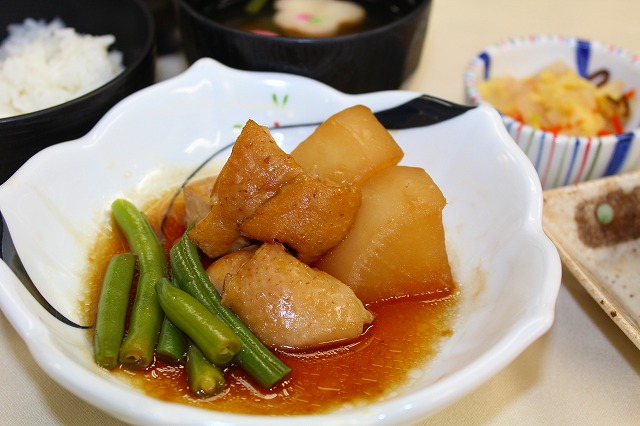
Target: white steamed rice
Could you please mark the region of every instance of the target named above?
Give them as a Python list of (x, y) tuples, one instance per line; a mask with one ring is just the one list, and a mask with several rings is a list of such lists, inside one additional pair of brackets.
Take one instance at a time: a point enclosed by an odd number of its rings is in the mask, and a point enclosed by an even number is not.
[(8, 27), (9, 35), (0, 46), (0, 118), (8, 117), (36, 111), (69, 101), (93, 90), (106, 83), (123, 70), (121, 51), (108, 52), (108, 48), (116, 40), (113, 35), (92, 36), (76, 33), (74, 29), (65, 27), (59, 18), (48, 23), (27, 18), (23, 24), (13, 24)]

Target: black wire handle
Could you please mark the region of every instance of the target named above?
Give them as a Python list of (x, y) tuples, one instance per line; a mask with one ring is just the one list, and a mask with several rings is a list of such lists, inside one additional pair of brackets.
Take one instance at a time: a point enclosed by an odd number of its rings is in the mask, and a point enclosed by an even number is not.
[(94, 326), (83, 326), (75, 323), (63, 315), (52, 306), (40, 292), (31, 279), (24, 267), (20, 258), (17, 253), (7, 226), (0, 212), (1, 223), (0, 228), (0, 236), (1, 240), (0, 251), (0, 256), (33, 297), (38, 301), (43, 308), (58, 320), (70, 326), (81, 329), (88, 329)]

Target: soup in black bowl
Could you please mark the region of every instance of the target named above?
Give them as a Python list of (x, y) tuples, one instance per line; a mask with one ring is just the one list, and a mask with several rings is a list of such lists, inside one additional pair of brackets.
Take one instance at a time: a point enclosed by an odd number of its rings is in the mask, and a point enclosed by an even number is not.
[[(320, 37), (282, 31), (274, 24), (274, 1), (267, 2), (257, 14), (246, 13), (246, 8), (253, 1), (241, 0), (177, 0), (177, 19), (181, 34), (183, 48), (189, 62), (193, 62), (202, 57), (211, 57), (233, 68), (260, 71), (273, 71), (302, 75), (320, 81), (346, 93), (361, 93), (397, 89), (408, 78), (418, 65), (425, 37), (431, 4), (431, 0), (400, 0), (392, 2), (377, 0), (361, 0), (350, 2), (356, 4), (365, 11), (365, 17), (354, 24), (345, 26), (333, 33)], [(297, 16), (312, 21), (317, 17), (313, 13), (296, 10)]]

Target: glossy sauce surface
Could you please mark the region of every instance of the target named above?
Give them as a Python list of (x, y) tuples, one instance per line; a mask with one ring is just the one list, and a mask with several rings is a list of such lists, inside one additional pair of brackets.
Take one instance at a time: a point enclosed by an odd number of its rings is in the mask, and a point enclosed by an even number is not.
[[(231, 366), (224, 372), (229, 386), (221, 395), (207, 399), (200, 399), (188, 391), (185, 367), (170, 365), (158, 359), (145, 371), (126, 371), (119, 369), (113, 371), (149, 395), (163, 400), (193, 405), (226, 412), (260, 414), (308, 414), (326, 412), (346, 404), (356, 404), (380, 400), (407, 381), (412, 370), (422, 368), (429, 359), (436, 355), (442, 341), (453, 333), (452, 325), (456, 310), (456, 294), (448, 294), (437, 300), (408, 299), (382, 302), (366, 306), (375, 314), (375, 320), (360, 338), (348, 344), (311, 352), (297, 353), (275, 352), (292, 370), (292, 374), (283, 382), (268, 390), (260, 389), (239, 367)], [(127, 250), (126, 241), (112, 223), (99, 238), (91, 262), (90, 285), (86, 310), (89, 319), (95, 318), (95, 307), (104, 269), (111, 255)], [(184, 230), (182, 223), (183, 205), (178, 201), (165, 223), (163, 234), (167, 251)], [(149, 206), (145, 211), (153, 226), (160, 229), (167, 203), (159, 202)]]

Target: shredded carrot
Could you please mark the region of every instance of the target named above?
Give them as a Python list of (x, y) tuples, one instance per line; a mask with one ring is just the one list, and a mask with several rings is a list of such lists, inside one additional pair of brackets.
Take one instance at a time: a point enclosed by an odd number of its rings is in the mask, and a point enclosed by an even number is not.
[(633, 98), (634, 96), (635, 98), (635, 88), (630, 88), (624, 95), (624, 97), (628, 100)]
[(561, 133), (563, 129), (564, 128), (560, 125), (556, 125), (558, 126), (555, 126), (547, 128), (542, 128), (541, 130), (552, 133), (557, 134)]
[(614, 126), (616, 133), (619, 134), (624, 132), (624, 130), (619, 118), (617, 115), (613, 115), (612, 118), (612, 122)]

